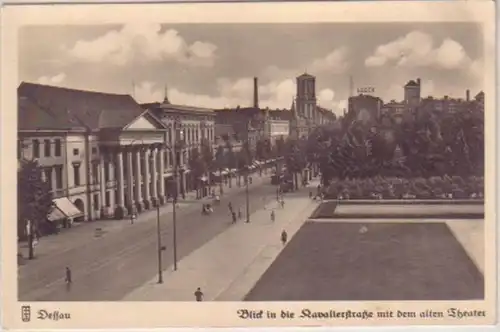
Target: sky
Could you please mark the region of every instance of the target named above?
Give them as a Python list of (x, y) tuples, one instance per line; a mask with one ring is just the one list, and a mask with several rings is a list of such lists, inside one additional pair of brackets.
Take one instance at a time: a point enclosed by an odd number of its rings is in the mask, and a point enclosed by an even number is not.
[(20, 30), (19, 47), (19, 83), (23, 81), (87, 90), (133, 95), (138, 102), (162, 101), (167, 90), (170, 103), (215, 108), (252, 106), (253, 96), (253, 77), (258, 77), (260, 107), (289, 108), (295, 95), (295, 78), (305, 72), (315, 76), (318, 104), (340, 115), (346, 106), (350, 91), (350, 76), (355, 88), (373, 87), (376, 95), (387, 101), (403, 99), (403, 84), (411, 79), (422, 78), (422, 95), (465, 97), (465, 90), (470, 88), (472, 96), (483, 89), (483, 43), (481, 27), (473, 23), (411, 23), (227, 24), (184, 24), (166, 25), (142, 23), (125, 25), (59, 26), (28, 26)]

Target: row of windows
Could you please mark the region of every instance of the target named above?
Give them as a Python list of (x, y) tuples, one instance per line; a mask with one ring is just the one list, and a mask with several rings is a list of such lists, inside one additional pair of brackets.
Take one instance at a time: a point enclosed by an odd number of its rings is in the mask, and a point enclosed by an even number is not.
[[(56, 157), (60, 157), (62, 154), (62, 143), (61, 139), (55, 139), (53, 143), (50, 139), (44, 139), (43, 142), (43, 157), (49, 157), (53, 156)], [(37, 139), (32, 139), (33, 154), (33, 158), (41, 158), (41, 146), (40, 148), (41, 142)], [(23, 147), (22, 142), (19, 142), (18, 151), (18, 158), (21, 158), (21, 154)], [(75, 156), (79, 155), (80, 152), (78, 148), (73, 148), (73, 155)], [(97, 154), (97, 147), (92, 147), (92, 154)], [(54, 146), (54, 148), (51, 147)]]

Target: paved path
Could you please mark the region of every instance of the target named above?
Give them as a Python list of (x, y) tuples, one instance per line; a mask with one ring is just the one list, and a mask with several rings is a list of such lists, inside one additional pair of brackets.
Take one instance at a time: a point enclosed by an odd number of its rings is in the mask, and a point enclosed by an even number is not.
[[(152, 211), (140, 216), (138, 221), (132, 226), (124, 219), (121, 226), (110, 222), (108, 227), (102, 227), (105, 233), (100, 237), (93, 237), (93, 228), (81, 226), (81, 230), (74, 229), (75, 244), (66, 246), (55, 245), (44, 253), (43, 249), (44, 243), (37, 252), (37, 259), (19, 268), (19, 292), (20, 300), (71, 301), (111, 301), (119, 299), (154, 276), (157, 269), (157, 242), (156, 213)], [(201, 207), (199, 203), (179, 210), (177, 227), (178, 259), (181, 259), (231, 226), (227, 204), (230, 200), (235, 208), (245, 206), (245, 188), (223, 195), (220, 207), (210, 216), (201, 216)], [(168, 266), (173, 263), (172, 229), (173, 225), (171, 215), (167, 212), (161, 216), (161, 235), (166, 249), (163, 253), (163, 266)], [(269, 185), (259, 185), (258, 177), (254, 176), (254, 182), (250, 191), (251, 202), (250, 206), (252, 213), (263, 206), (262, 196), (273, 197), (276, 187)], [(64, 286), (64, 269), (68, 265), (73, 271), (73, 284), (70, 292)], [(94, 225), (106, 225), (97, 221)], [(42, 239), (41, 243), (49, 240)], [(181, 263), (178, 269), (182, 269)]]
[[(175, 272), (171, 272), (171, 268), (167, 269), (163, 284), (157, 284), (156, 277), (123, 298), (127, 301), (191, 301), (195, 298), (193, 294), (197, 287), (201, 287), (205, 301), (241, 301), (282, 250), (283, 246), (280, 240), (281, 230), (286, 230), (290, 240), (318, 204), (308, 198), (309, 189), (302, 189), (301, 191), (285, 195), (285, 208), (278, 207), (276, 201), (266, 205), (266, 209), (255, 212), (251, 217), (251, 223), (240, 222), (218, 236), (186, 257), (180, 263), (184, 268)], [(275, 211), (276, 219), (273, 223), (270, 219), (271, 210)], [(313, 182), (311, 186), (318, 185)]]

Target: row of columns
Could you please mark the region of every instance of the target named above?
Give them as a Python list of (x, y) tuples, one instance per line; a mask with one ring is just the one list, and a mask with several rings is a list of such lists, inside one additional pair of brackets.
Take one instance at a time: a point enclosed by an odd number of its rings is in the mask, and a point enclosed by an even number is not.
[[(107, 158), (114, 169), (117, 189), (116, 202), (116, 211), (122, 216), (140, 211), (144, 209), (148, 209), (158, 204), (162, 205), (166, 202), (165, 193), (165, 183), (164, 179), (165, 161), (165, 150), (160, 148), (149, 146), (142, 146), (138, 147), (127, 147), (123, 149), (119, 149), (109, 152)], [(102, 206), (105, 206), (105, 199), (106, 185), (105, 176), (106, 158), (102, 157), (100, 166)]]

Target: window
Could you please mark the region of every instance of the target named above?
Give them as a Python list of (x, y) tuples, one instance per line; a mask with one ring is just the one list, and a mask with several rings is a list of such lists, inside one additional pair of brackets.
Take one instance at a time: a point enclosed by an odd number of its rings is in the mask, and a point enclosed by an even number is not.
[(111, 181), (110, 180), (110, 163), (108, 162), (107, 161), (104, 165), (104, 172), (105, 182)]
[(106, 191), (105, 194), (105, 205), (106, 207), (110, 207), (110, 191)]
[[(44, 169), (45, 175), (45, 179), (47, 183), (51, 185), (52, 183), (52, 168), (46, 168)], [(54, 189), (53, 187), (52, 189)]]
[(80, 186), (81, 181), (80, 180), (80, 164), (73, 164), (74, 180), (74, 185), (76, 186)]
[(93, 200), (94, 210), (99, 210), (99, 196), (98, 194), (94, 194), (93, 196)]
[(40, 150), (39, 141), (35, 139), (35, 140), (32, 141), (33, 147), (33, 158), (39, 158), (40, 156)]
[(92, 165), (92, 184), (96, 184), (100, 182), (99, 179), (99, 164), (97, 162), (93, 162)]
[(63, 174), (62, 170), (63, 170), (62, 166), (56, 166), (55, 169), (56, 187), (57, 189), (61, 189), (62, 188), (63, 178)]
[(170, 128), (167, 133), (169, 134), (167, 134), (168, 136), (168, 143), (171, 144), (172, 142), (172, 130), (174, 129)]
[(92, 150), (92, 154), (97, 154), (97, 148), (96, 147), (92, 147), (91, 152)]
[(79, 149), (78, 148), (74, 148), (73, 151), (73, 155), (76, 156), (79, 154)]
[(54, 142), (55, 148), (54, 155), (57, 157), (61, 156), (61, 139), (56, 139)]
[(46, 157), (50, 157), (51, 153), (51, 143), (49, 139), (45, 139), (44, 142), (44, 156)]

